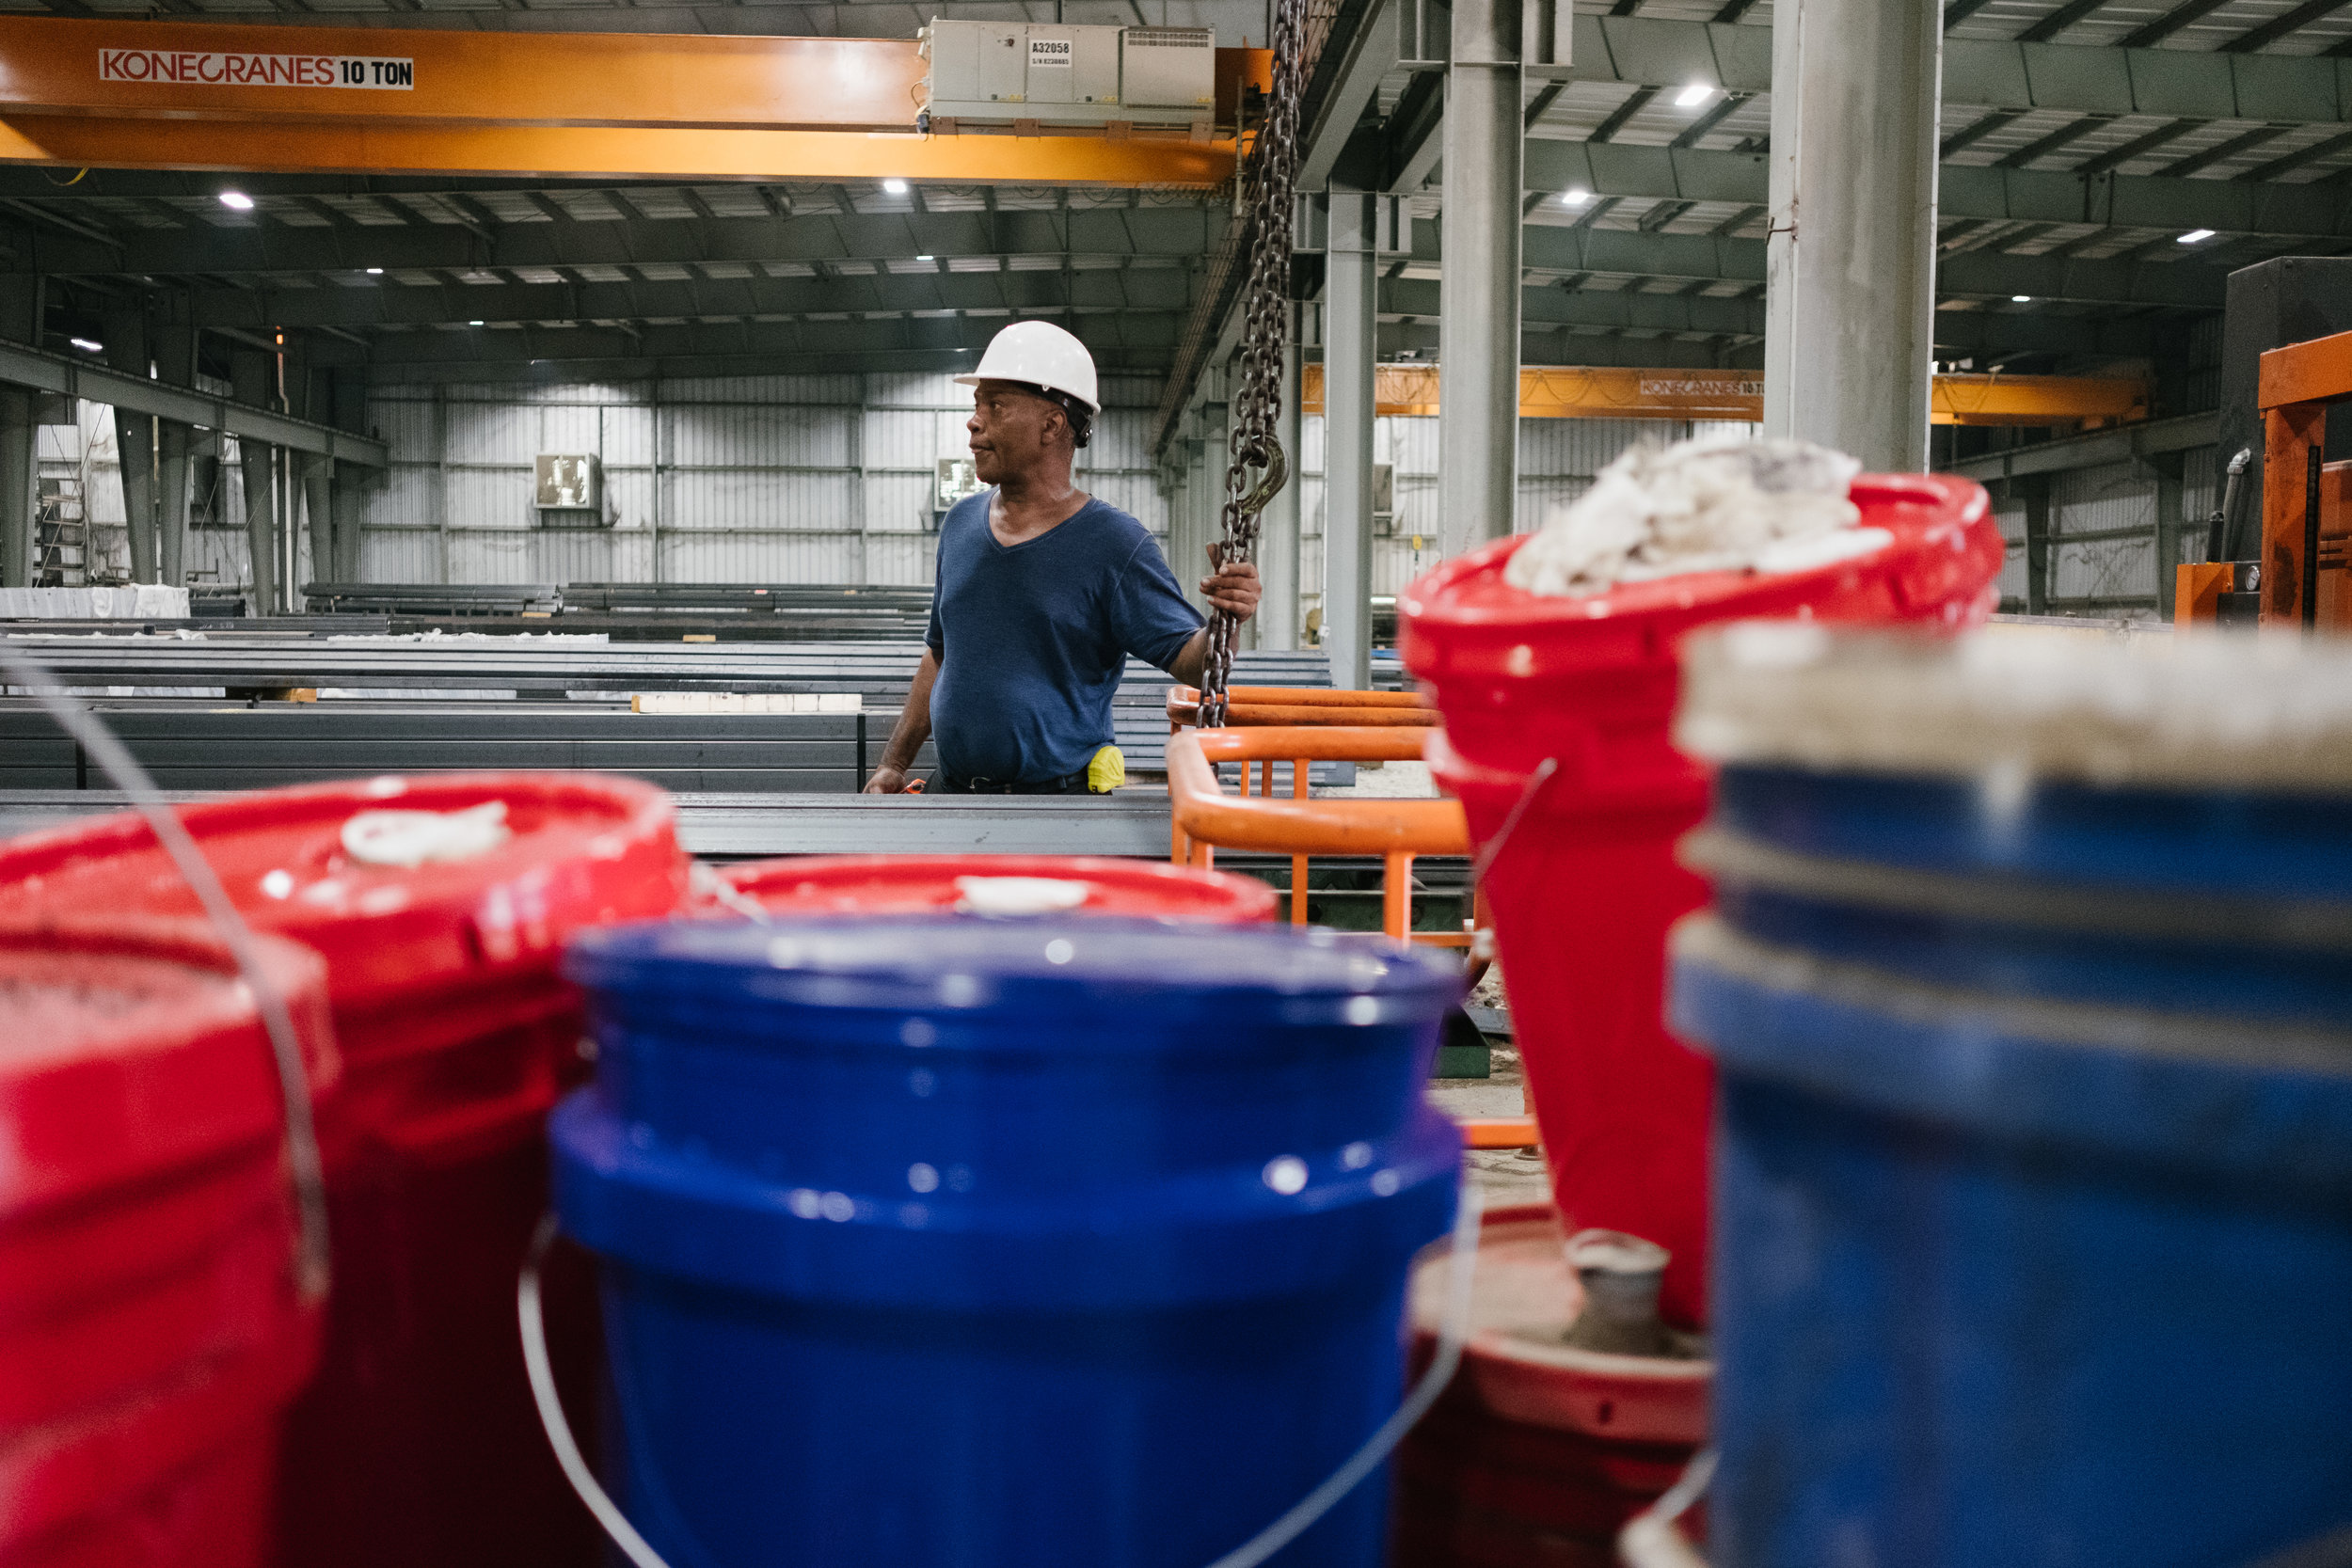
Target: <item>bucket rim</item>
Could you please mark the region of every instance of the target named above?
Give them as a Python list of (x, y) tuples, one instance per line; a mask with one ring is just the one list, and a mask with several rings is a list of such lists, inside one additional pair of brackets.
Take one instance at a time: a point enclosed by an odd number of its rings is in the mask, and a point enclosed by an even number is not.
[[(1397, 598), (1400, 620), (1408, 645), (1414, 636), (1610, 633), (1622, 637), (1643, 627), (1670, 632), (1699, 623), (1786, 612), (1867, 576), (1891, 577), (1935, 551), (1965, 552), (1970, 530), (1990, 515), (1990, 498), (1981, 485), (1954, 474), (1870, 474), (1858, 475), (1848, 493), (1865, 510), (1861, 527), (1887, 530), (1894, 537), (1867, 554), (1799, 571), (1764, 576), (1749, 571), (1695, 572), (1629, 583), (1589, 596), (1540, 595), (1505, 583), (1502, 567), (1534, 534), (1515, 535), (1444, 562), (1409, 585)], [(1671, 650), (1660, 648), (1651, 657), (1671, 659)]]

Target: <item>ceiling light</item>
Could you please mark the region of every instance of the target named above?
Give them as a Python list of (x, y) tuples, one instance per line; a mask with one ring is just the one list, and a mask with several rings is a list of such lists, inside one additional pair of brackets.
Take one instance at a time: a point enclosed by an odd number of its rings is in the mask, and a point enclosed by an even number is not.
[(2031, 296), (2020, 293), (2010, 296), (2012, 303), (2023, 304), (2031, 302)]
[(1593, 198), (1593, 192), (1581, 186), (1569, 190), (1563, 195), (1562, 201), (1570, 208), (1581, 208), (1588, 204)]
[(915, 260), (919, 262), (933, 262), (935, 259), (934, 255), (926, 254), (915, 256)]
[(2197, 229), (2178, 236), (2177, 243), (2184, 245), (2194, 245), (2214, 237), (2217, 231), (2210, 229)]
[(483, 320), (471, 320), (467, 324), (472, 327), (480, 327), (485, 325)]
[(1676, 106), (1683, 108), (1694, 107), (1713, 97), (1718, 89), (1710, 85), (1700, 83), (1692, 83), (1682, 89), (1675, 99)]
[(383, 275), (384, 271), (383, 267), (369, 267), (364, 269), (367, 276), (379, 276)]
[(72, 346), (89, 353), (102, 353), (103, 348), (102, 343), (79, 337), (69, 339)]
[(884, 179), (882, 187), (885, 194), (896, 196), (902, 196), (908, 193), (909, 187), (908, 182), (902, 179)]
[(225, 206), (234, 211), (243, 212), (251, 211), (255, 205), (254, 198), (241, 191), (228, 190), (218, 193), (218, 200)]

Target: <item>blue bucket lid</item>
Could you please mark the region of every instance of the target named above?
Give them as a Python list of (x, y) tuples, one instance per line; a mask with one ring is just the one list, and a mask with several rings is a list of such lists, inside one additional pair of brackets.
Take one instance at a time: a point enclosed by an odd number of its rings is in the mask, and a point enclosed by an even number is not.
[(570, 979), (594, 991), (760, 1006), (949, 1015), (961, 1019), (1160, 1006), (1190, 1010), (1201, 1005), (1272, 1004), (1281, 1022), (1295, 1026), (1398, 1024), (1432, 1020), (1458, 999), (1462, 983), (1452, 966), (1383, 938), (1283, 926), (1232, 927), (1147, 920), (906, 916), (752, 922), (653, 922), (594, 929), (573, 940), (564, 969)]

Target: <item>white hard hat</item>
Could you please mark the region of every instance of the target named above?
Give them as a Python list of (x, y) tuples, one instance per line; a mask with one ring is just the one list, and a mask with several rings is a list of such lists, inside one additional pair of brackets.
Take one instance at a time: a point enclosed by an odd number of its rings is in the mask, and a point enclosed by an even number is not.
[(1090, 355), (1081, 341), (1062, 327), (1041, 321), (1020, 321), (995, 334), (975, 371), (952, 377), (957, 383), (974, 387), (986, 379), (1022, 383), (1066, 394), (1084, 404), (1090, 414), (1100, 412), (1097, 373)]

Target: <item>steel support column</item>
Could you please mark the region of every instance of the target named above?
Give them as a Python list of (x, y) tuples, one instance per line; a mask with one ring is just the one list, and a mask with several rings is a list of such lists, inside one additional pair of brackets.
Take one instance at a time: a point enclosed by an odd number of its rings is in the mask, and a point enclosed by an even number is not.
[(2183, 463), (2180, 454), (2167, 454), (2169, 460), (2160, 458), (2151, 462), (2156, 475), (2156, 524), (2154, 554), (2157, 602), (2161, 619), (2169, 625), (2174, 612), (2176, 567), (2185, 560), (2184, 544), (2189, 530), (2185, 527)]
[(333, 576), (342, 553), (339, 519), (331, 503), (331, 461), (315, 455), (307, 454), (296, 460), (305, 511), (309, 524), (311, 550), (310, 580), (351, 580)]
[(2026, 503), (2025, 532), (2026, 581), (2026, 613), (2037, 615), (2048, 613), (2050, 565), (2050, 481), (2048, 475), (2038, 475), (2020, 481)]
[(185, 559), (189, 512), (189, 452), (191, 427), (176, 420), (158, 420), (156, 482), (159, 494), (158, 580), (171, 586), (185, 586)]
[(1286, 312), (1291, 324), (1285, 347), (1277, 435), (1289, 464), (1289, 479), (1263, 512), (1259, 558), (1263, 595), (1256, 621), (1259, 648), (1294, 649), (1300, 646), (1299, 548), (1303, 467), (1301, 398), (1301, 349), (1297, 325), (1298, 306), (1292, 305)]
[(1927, 465), (1934, 291), (1942, 21), (1940, 0), (1787, 0), (1774, 10), (1764, 434), (1814, 441), (1852, 453), (1871, 471), (1921, 471)]
[[(112, 409), (124, 505), (131, 580), (135, 583), (159, 582), (155, 534), (154, 422), (151, 416), (118, 405)], [(104, 351), (108, 367), (138, 379), (149, 379), (151, 371), (145, 301), (136, 295), (112, 302), (103, 313)]]
[(1323, 644), (1329, 652), (1333, 684), (1341, 689), (1368, 689), (1371, 632), (1373, 464), (1375, 400), (1375, 197), (1334, 184), (1328, 196), (1329, 212), (1323, 337), (1325, 348), (1325, 473)]
[(0, 587), (32, 586), (37, 499), (36, 424), (33, 393), (14, 387), (0, 387)]
[(271, 446), (247, 436), (240, 441), (240, 456), (254, 615), (271, 615), (282, 612), (282, 595), (278, 571), (279, 548)]
[(1441, 513), (1440, 546), (1449, 557), (1513, 532), (1516, 515), (1524, 141), (1521, 0), (1454, 0), (1442, 135), (1443, 242), (1448, 261), (1440, 277), (1440, 393), (1439, 467), (1446, 501)]
[(155, 421), (150, 417), (116, 409), (115, 423), (129, 546), (131, 579), (137, 584), (161, 582), (157, 540), (156, 499)]
[(362, 530), (365, 516), (364, 471), (351, 465), (337, 464), (331, 467), (329, 507), (334, 528), (335, 550), (331, 566), (331, 580), (347, 583), (365, 581)]

